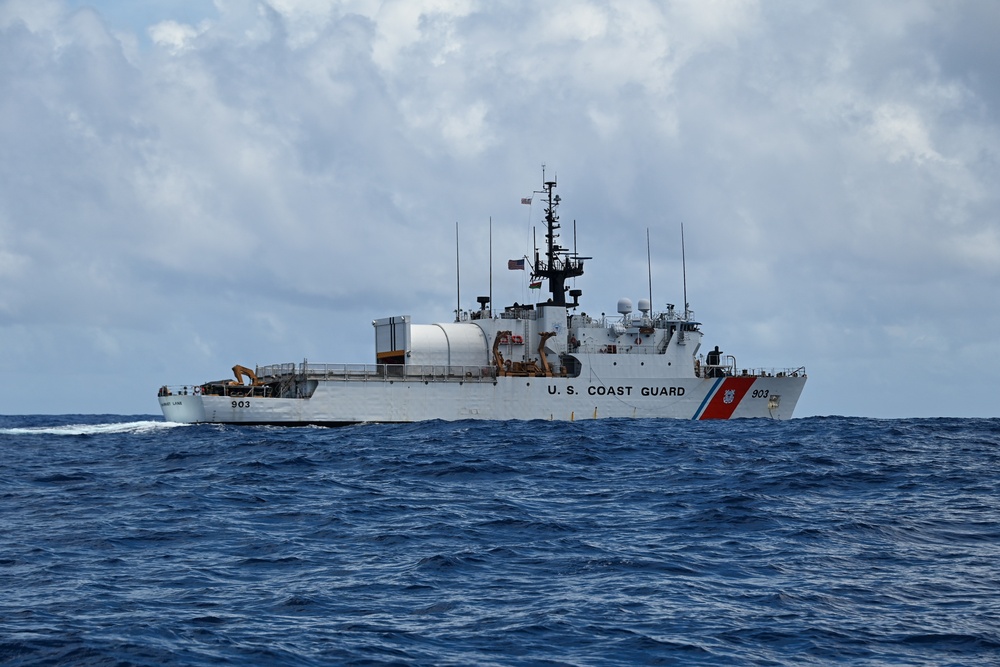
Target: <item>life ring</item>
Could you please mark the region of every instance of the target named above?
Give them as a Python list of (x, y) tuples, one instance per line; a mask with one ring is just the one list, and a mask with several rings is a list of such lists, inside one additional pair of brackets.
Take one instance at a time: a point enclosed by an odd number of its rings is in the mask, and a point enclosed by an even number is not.
[(637, 337), (635, 342), (637, 346), (642, 344), (642, 339), (641, 337)]
[(201, 392), (201, 388), (200, 386), (196, 386), (193, 391), (194, 395), (199, 395)]
[(510, 337), (506, 335), (502, 336), (501, 335), (499, 342), (501, 345), (505, 345), (510, 344)]
[(523, 340), (522, 336), (518, 335), (513, 335), (511, 338), (513, 344), (523, 344)]

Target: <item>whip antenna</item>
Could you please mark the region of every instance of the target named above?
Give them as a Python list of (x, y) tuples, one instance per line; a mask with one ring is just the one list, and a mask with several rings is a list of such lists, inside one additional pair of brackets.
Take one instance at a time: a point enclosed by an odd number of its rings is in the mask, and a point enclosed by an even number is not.
[(492, 302), (493, 288), (493, 276), (492, 253), (492, 215), (489, 218), (489, 268), (490, 266), (489, 276), (490, 315), (492, 318), (493, 300)]
[(651, 265), (650, 242), (650, 236), (649, 229), (647, 226), (647, 266), (648, 272), (649, 290), (649, 294), (650, 308), (652, 308), (653, 301), (652, 296), (652, 288)]
[(685, 319), (688, 319), (689, 305), (687, 297), (686, 272), (685, 242), (684, 240), (684, 230), (683, 223), (681, 223), (682, 260), (683, 291), (685, 314)]

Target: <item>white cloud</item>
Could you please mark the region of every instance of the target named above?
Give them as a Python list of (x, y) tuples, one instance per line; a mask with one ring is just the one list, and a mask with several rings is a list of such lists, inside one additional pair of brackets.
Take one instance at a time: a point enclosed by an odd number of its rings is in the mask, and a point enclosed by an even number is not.
[[(619, 296), (645, 296), (645, 228), (653, 231), (655, 300), (680, 303), (679, 223), (686, 223), (690, 298), (714, 342), (750, 365), (806, 364), (812, 375), (801, 414), (996, 414), (986, 390), (955, 374), (950, 359), (998, 359), (1000, 317), (987, 307), (1000, 284), (1000, 196), (996, 193), (1000, 156), (995, 27), (1000, 13), (973, 2), (929, 3), (694, 1), (503, 3), (487, 6), (462, 0), (218, 0), (212, 5), (160, 5), (143, 25), (134, 6), (101, 1), (95, 11), (48, 0), (0, 0), (0, 115), (0, 342), (8, 351), (7, 372), (79, 367), (79, 374), (129, 388), (53, 410), (153, 411), (156, 386), (222, 375), (234, 362), (369, 360), (372, 317), (408, 312), (420, 320), (449, 318), (453, 307), (453, 228), (462, 221), (464, 283), (486, 282), (485, 223), (494, 216), (494, 261), (530, 250), (527, 210), (516, 202), (538, 185), (540, 163), (559, 176), (565, 221), (578, 219), (580, 250), (595, 256), (580, 284), (588, 312), (612, 311)], [(12, 411), (48, 410), (46, 400), (16, 391), (0, 397)], [(524, 300), (518, 277), (497, 273), (497, 301)]]
[(442, 55), (459, 50), (453, 30), (454, 21), (471, 14), (473, 4), (468, 0), (389, 0), (380, 4), (377, 14), (373, 17), (377, 26), (377, 37), (373, 47), (373, 60), (383, 69), (391, 72), (396, 70), (403, 52), (421, 42), (431, 45), (432, 50), (431, 63), (440, 64)]
[(156, 45), (166, 48), (175, 55), (189, 47), (190, 43), (198, 36), (199, 31), (192, 26), (172, 21), (163, 21), (150, 27), (149, 32), (151, 38)]
[(911, 160), (919, 164), (929, 160), (940, 160), (941, 156), (933, 149), (926, 127), (916, 109), (898, 105), (883, 104), (874, 110), (872, 121), (868, 133), (878, 149), (891, 163), (906, 159)]

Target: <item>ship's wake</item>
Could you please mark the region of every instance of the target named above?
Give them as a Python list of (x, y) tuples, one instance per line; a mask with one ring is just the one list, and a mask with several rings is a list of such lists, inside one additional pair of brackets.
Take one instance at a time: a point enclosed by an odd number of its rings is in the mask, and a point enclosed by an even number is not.
[(143, 434), (159, 432), (179, 427), (189, 426), (189, 424), (148, 420), (146, 421), (139, 421), (115, 423), (77, 424), (24, 427), (6, 428), (0, 429), (0, 434), (7, 435), (42, 435), (77, 436), (119, 434)]

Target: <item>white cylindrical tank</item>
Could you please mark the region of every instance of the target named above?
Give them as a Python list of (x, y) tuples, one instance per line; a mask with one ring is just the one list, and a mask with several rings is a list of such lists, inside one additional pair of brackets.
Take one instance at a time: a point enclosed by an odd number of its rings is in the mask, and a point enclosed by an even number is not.
[(410, 346), (406, 359), (406, 365), (485, 366), (491, 362), (486, 337), (481, 328), (472, 323), (445, 323), (447, 324), (411, 325), (410, 332)]

